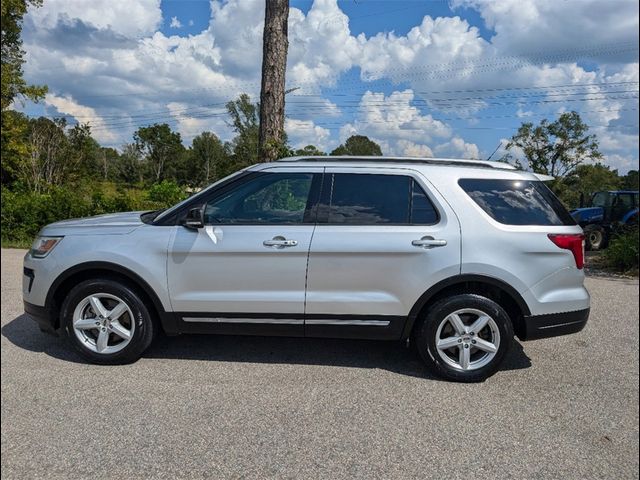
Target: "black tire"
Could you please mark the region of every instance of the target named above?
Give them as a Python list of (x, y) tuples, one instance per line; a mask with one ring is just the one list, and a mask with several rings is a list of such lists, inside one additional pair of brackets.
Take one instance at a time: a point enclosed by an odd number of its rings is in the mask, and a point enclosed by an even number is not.
[[(61, 321), (66, 337), (83, 358), (92, 363), (106, 365), (115, 365), (131, 363), (138, 360), (151, 343), (156, 329), (148, 308), (140, 297), (135, 288), (128, 284), (112, 279), (103, 279), (97, 278), (81, 282), (68, 293), (61, 307)], [(127, 321), (136, 323), (129, 343), (119, 351), (112, 353), (100, 353), (93, 351), (82, 342), (75, 333), (73, 326), (73, 317), (75, 309), (84, 299), (93, 294), (109, 294), (117, 297), (126, 303), (133, 315), (132, 320), (127, 314)]]
[[(451, 296), (440, 300), (430, 307), (425, 317), (421, 319), (414, 330), (413, 340), (420, 356), (431, 372), (444, 379), (459, 382), (481, 382), (494, 374), (500, 367), (513, 342), (514, 335), (511, 320), (503, 308), (491, 299), (475, 294), (462, 294)], [(436, 346), (438, 328), (441, 324), (450, 314), (463, 309), (472, 309), (480, 311), (491, 317), (499, 332), (500, 342), (493, 358), (485, 365), (473, 370), (462, 370), (447, 363), (441, 356)], [(474, 355), (481, 357), (485, 353), (472, 346), (469, 352), (475, 351)]]
[(588, 225), (584, 228), (585, 240), (585, 246), (587, 250), (593, 251), (597, 251), (606, 248), (608, 242), (608, 238), (607, 233), (605, 229), (597, 225)]

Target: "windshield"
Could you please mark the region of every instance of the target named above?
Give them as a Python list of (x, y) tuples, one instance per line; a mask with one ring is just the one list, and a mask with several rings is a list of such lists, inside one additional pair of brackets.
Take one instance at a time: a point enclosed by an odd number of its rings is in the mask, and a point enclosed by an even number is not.
[(205, 196), (208, 191), (223, 182), (225, 182), (245, 172), (248, 169), (243, 169), (217, 181), (206, 188), (195, 194), (185, 199), (173, 206), (165, 210), (163, 210), (153, 213), (158, 213), (153, 219), (152, 221), (158, 221), (175, 211), (188, 202), (194, 201), (197, 197)]
[(606, 207), (610, 206), (610, 195), (606, 192), (599, 192), (595, 194), (594, 193), (591, 204), (592, 207)]

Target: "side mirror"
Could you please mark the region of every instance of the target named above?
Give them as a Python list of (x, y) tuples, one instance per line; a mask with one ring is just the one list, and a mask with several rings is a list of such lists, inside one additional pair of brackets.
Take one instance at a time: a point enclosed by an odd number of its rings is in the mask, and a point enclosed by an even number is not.
[(185, 218), (182, 223), (186, 228), (195, 229), (203, 228), (205, 226), (204, 217), (204, 213), (206, 205), (200, 205), (202, 206), (192, 208), (189, 210)]

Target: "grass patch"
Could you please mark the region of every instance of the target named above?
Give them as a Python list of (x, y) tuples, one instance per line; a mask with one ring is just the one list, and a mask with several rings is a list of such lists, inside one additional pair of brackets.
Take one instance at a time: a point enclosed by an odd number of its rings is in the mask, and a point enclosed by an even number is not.
[(27, 249), (29, 249), (34, 239), (1, 239), (1, 248)]

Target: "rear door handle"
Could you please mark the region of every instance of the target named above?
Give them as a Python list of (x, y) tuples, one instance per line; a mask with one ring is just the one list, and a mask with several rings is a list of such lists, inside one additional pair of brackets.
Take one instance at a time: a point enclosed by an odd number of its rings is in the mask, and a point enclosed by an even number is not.
[(281, 248), (297, 246), (298, 242), (295, 240), (288, 240), (284, 237), (280, 236), (277, 236), (272, 239), (263, 241), (263, 245), (266, 247), (271, 247), (281, 249)]
[(412, 245), (420, 248), (429, 249), (438, 247), (442, 247), (447, 245), (447, 241), (443, 239), (435, 239), (430, 236), (425, 236), (418, 240), (413, 240)]

